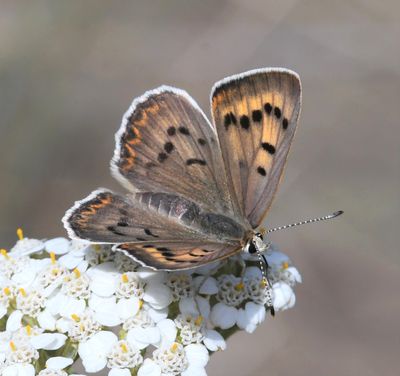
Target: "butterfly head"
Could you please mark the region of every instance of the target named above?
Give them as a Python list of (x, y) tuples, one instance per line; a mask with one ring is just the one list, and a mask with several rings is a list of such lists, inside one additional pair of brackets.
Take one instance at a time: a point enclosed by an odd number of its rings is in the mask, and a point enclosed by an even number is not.
[(244, 248), (244, 252), (251, 254), (255, 254), (258, 252), (263, 252), (267, 250), (269, 245), (268, 243), (266, 244), (263, 237), (262, 233), (258, 232), (256, 232), (248, 242)]

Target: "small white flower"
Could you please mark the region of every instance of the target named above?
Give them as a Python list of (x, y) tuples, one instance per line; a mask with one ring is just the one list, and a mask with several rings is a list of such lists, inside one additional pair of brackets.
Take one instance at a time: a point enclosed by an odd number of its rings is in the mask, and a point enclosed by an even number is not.
[(190, 275), (183, 273), (170, 273), (167, 277), (166, 281), (166, 285), (171, 289), (174, 301), (178, 301), (179, 299), (184, 298), (192, 297), (194, 294), (192, 277)]
[(92, 292), (99, 296), (104, 297), (111, 297), (116, 291), (118, 283), (119, 274), (117, 270), (112, 262), (107, 262), (93, 267), (88, 269), (87, 274), (91, 280), (90, 284), (90, 288)]
[(153, 352), (153, 359), (159, 366), (161, 368), (162, 374), (171, 375), (178, 375), (185, 371), (188, 367), (188, 361), (186, 357), (185, 349), (182, 345), (174, 342), (171, 346), (164, 348), (159, 348)]
[(37, 290), (33, 290), (28, 292), (24, 289), (20, 287), (16, 300), (16, 306), (18, 310), (22, 311), (23, 314), (28, 316), (35, 317), (39, 314), (40, 310), (44, 307), (45, 299), (41, 293)]
[(137, 315), (129, 317), (124, 321), (123, 326), (123, 330), (127, 331), (136, 327), (146, 328), (155, 326), (155, 323), (146, 310), (142, 309), (141, 309), (135, 314)]
[(195, 317), (190, 315), (185, 315), (179, 314), (175, 320), (176, 327), (179, 329), (179, 334), (181, 338), (181, 343), (184, 345), (188, 345), (192, 343), (200, 343), (203, 339), (202, 329), (203, 327), (203, 317), (199, 316)]
[[(96, 321), (94, 317), (93, 312), (89, 309), (87, 309), (79, 315), (75, 314), (71, 315), (72, 320), (69, 320), (69, 326), (67, 323), (68, 329), (68, 334), (73, 340), (78, 341), (85, 341), (89, 339), (93, 335), (101, 330), (101, 324)], [(61, 325), (65, 325), (65, 323), (61, 323)]]
[(127, 334), (127, 340), (132, 346), (137, 348), (141, 350), (146, 348), (150, 345), (155, 345), (161, 341), (161, 334), (159, 328), (151, 326), (146, 328), (138, 327), (129, 330)]
[(131, 345), (130, 343), (124, 340), (120, 340), (115, 344), (108, 355), (108, 361), (107, 366), (110, 368), (135, 368), (143, 362), (143, 358), (139, 350)]
[(38, 376), (68, 376), (67, 372), (66, 372), (61, 369), (59, 369), (45, 368), (38, 373)]
[(56, 350), (62, 347), (65, 343), (67, 338), (64, 334), (58, 333), (45, 333), (34, 336), (30, 339), (31, 346), (32, 345), (35, 349)]
[(244, 283), (242, 279), (231, 275), (223, 275), (218, 278), (218, 287), (219, 291), (217, 296), (218, 300), (230, 306), (237, 306), (241, 304), (245, 300), (247, 296)]
[(66, 295), (76, 298), (84, 299), (88, 299), (90, 296), (90, 291), (89, 287), (90, 279), (86, 274), (82, 274), (76, 267), (72, 272), (65, 276), (64, 279), (61, 291)]
[(127, 256), (121, 252), (116, 252), (114, 256), (114, 260), (113, 260), (118, 270), (122, 273), (135, 271), (138, 267), (139, 265), (131, 258)]
[(127, 272), (123, 273), (118, 283), (116, 291), (116, 296), (119, 298), (128, 298), (133, 297), (142, 298), (144, 294), (144, 282), (140, 280), (138, 274), (134, 272)]

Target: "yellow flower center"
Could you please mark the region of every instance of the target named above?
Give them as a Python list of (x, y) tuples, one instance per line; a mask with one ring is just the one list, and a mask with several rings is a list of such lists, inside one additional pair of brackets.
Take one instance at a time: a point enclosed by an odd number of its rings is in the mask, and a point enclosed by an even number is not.
[(73, 271), (74, 274), (76, 278), (79, 278), (81, 275), (80, 271), (78, 270), (80, 269), (75, 268)]
[(56, 257), (54, 252), (50, 252), (51, 263), (54, 265), (56, 262)]
[(24, 288), (19, 288), (19, 291), (24, 298), (25, 296), (26, 298), (27, 294)]
[(285, 261), (285, 262), (282, 263), (282, 267), (284, 270), (288, 268), (289, 267), (289, 263)]
[(11, 291), (9, 287), (5, 287), (3, 290), (6, 296), (9, 296), (11, 293)]
[(236, 291), (240, 291), (243, 290), (244, 286), (244, 283), (242, 282), (240, 282), (234, 287)]
[(123, 353), (127, 353), (128, 351), (128, 349), (125, 343), (121, 343), (120, 346), (121, 349)]
[(15, 343), (12, 341), (11, 340), (9, 344), (11, 349), (14, 353), (17, 349)]
[(17, 228), (16, 233), (19, 240), (22, 240), (24, 237), (22, 228)]
[(30, 325), (28, 323), (25, 328), (28, 335), (29, 337), (31, 335), (32, 331), (32, 329)]
[(10, 258), (6, 250), (5, 249), (1, 249), (0, 252), (1, 255), (5, 257), (4, 258), (8, 259)]
[(126, 283), (129, 282), (129, 278), (128, 278), (127, 274), (123, 273), (125, 274), (122, 274), (122, 282)]
[(176, 352), (178, 348), (178, 344), (176, 342), (172, 344), (170, 348), (170, 351), (174, 353)]
[(141, 298), (139, 301), (139, 311), (143, 306), (144, 302)]
[(76, 314), (71, 314), (71, 318), (76, 322), (79, 322), (80, 321), (80, 317)]
[(199, 326), (201, 325), (203, 321), (203, 317), (201, 315), (197, 317), (195, 321), (195, 325)]

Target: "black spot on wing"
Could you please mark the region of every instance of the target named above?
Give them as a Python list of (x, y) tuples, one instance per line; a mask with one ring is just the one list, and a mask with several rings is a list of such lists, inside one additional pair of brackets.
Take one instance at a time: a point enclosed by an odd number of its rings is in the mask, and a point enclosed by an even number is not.
[(261, 122), (262, 118), (262, 111), (260, 110), (253, 110), (252, 113), (252, 118), (253, 122)]
[(166, 153), (162, 152), (161, 151), (158, 155), (158, 161), (161, 163), (165, 161), (168, 157), (168, 155)]
[(125, 234), (118, 231), (115, 227), (116, 226), (109, 226), (108, 225), (107, 230), (117, 235), (121, 236), (125, 236)]
[(248, 130), (250, 126), (250, 124), (249, 117), (246, 115), (242, 115), (240, 118), (240, 124), (243, 129)]
[(279, 107), (275, 107), (274, 110), (274, 114), (276, 117), (276, 118), (280, 119), (281, 115), (281, 111)]
[(268, 115), (271, 114), (272, 110), (272, 106), (271, 104), (267, 102), (266, 104), (265, 102), (264, 109), (265, 111)]
[(172, 136), (176, 134), (176, 128), (172, 126), (167, 129), (167, 134), (170, 136)]
[(127, 227), (128, 225), (127, 221), (125, 220), (120, 220), (117, 224), (117, 226), (122, 227)]
[(201, 159), (193, 158), (191, 158), (187, 160), (186, 163), (189, 166), (194, 164), (198, 164), (204, 166), (206, 165), (206, 161)]
[(257, 169), (257, 172), (262, 176), (266, 176), (266, 171), (263, 167), (259, 166)]
[(275, 147), (267, 142), (263, 142), (261, 145), (263, 149), (267, 152), (272, 155), (274, 154), (276, 150)]
[(173, 151), (174, 147), (173, 143), (171, 142), (166, 142), (164, 145), (164, 149), (167, 153), (171, 153)]
[(282, 122), (282, 127), (285, 131), (288, 127), (288, 119), (286, 118), (284, 118)]
[(178, 130), (181, 134), (186, 135), (190, 135), (190, 134), (189, 130), (185, 127), (182, 126), (178, 128)]
[(207, 143), (205, 139), (201, 138), (197, 138), (199, 139), (197, 140), (199, 144), (203, 146), (207, 144), (205, 143)]
[(150, 230), (146, 228), (145, 227), (144, 231), (146, 235), (154, 237), (158, 237), (158, 236), (152, 233), (151, 230)]

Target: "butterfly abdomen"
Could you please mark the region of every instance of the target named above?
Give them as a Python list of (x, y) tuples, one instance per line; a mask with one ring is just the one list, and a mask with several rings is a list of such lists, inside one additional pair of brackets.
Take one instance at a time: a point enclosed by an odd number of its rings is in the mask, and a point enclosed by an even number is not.
[(204, 235), (204, 238), (210, 238), (221, 241), (243, 239), (245, 231), (242, 226), (230, 218), (221, 214), (216, 214), (205, 211), (197, 204), (183, 197), (165, 193), (157, 193), (147, 192), (136, 194), (135, 198), (149, 209), (154, 210), (163, 215), (165, 215), (178, 221), (192, 230)]

